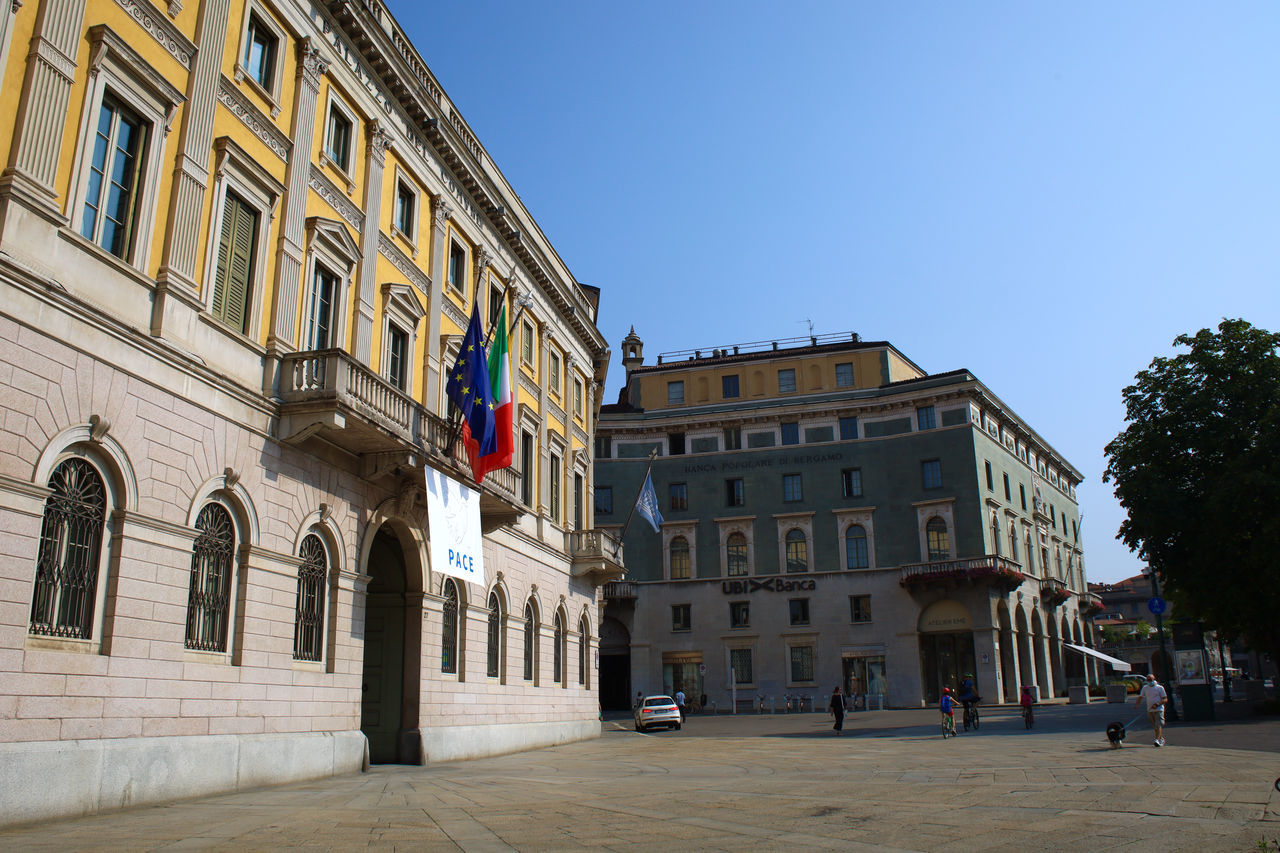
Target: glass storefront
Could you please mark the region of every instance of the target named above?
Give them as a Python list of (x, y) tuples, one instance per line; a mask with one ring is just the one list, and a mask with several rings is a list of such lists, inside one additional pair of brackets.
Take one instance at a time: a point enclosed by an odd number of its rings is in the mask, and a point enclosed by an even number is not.
[(935, 704), (940, 700), (942, 687), (949, 687), (954, 692), (958, 690), (961, 681), (966, 674), (973, 673), (976, 677), (973, 632), (921, 634), (920, 640), (921, 668), (925, 698), (928, 703)]
[(703, 703), (703, 678), (700, 672), (702, 661), (701, 652), (696, 653), (663, 653), (663, 684), (666, 694), (674, 697), (677, 691), (683, 691), (686, 696), (686, 707), (696, 706), (700, 707)]
[(885, 695), (887, 691), (885, 660), (884, 656), (861, 656), (859, 657), (844, 657), (842, 661), (843, 687), (845, 694), (849, 696), (855, 710), (862, 710), (868, 707), (881, 708), (885, 706)]

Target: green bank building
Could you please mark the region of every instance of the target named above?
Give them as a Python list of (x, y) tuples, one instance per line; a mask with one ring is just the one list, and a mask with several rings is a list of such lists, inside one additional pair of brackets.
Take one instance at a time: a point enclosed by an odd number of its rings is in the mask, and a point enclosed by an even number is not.
[[(717, 710), (822, 706), (836, 684), (853, 696), (856, 707), (921, 707), (972, 672), (985, 702), (1014, 701), (1028, 684), (1044, 699), (1096, 680), (1092, 659), (1067, 645), (1092, 646), (1086, 614), (1099, 603), (1088, 591), (1077, 501), (1078, 470), (967, 369), (929, 375), (889, 343), (840, 334), (667, 353), (645, 366), (642, 341), (633, 329), (620, 346), (627, 380), (616, 404), (602, 406), (596, 434), (594, 507), (597, 526), (623, 538), (628, 575), (604, 587), (599, 668), (602, 705), (627, 708), (635, 694), (684, 691), (691, 701)], [(658, 531), (638, 515), (626, 522), (648, 470), (664, 517)]]

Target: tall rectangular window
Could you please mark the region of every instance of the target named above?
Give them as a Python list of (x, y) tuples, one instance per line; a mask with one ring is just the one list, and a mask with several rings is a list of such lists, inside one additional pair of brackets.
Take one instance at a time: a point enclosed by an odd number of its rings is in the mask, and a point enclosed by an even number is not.
[(561, 458), (553, 453), (550, 457), (549, 476), (549, 488), (550, 516), (553, 523), (559, 524), (561, 520)]
[(752, 648), (736, 648), (730, 650), (730, 666), (734, 683), (739, 684), (750, 684), (754, 682), (752, 662)]
[(338, 277), (317, 263), (315, 270), (308, 319), (308, 350), (322, 350), (337, 346), (334, 337), (335, 303), (338, 287)]
[(584, 526), (585, 484), (583, 474), (575, 473), (574, 478), (574, 492), (573, 496), (574, 504), (574, 530), (582, 530)]
[(415, 222), (416, 194), (405, 181), (401, 180), (397, 182), (395, 216), (395, 226), (410, 242), (416, 242), (414, 228)]
[(244, 67), (252, 79), (266, 91), (273, 94), (278, 40), (274, 33), (262, 22), (256, 14), (251, 14), (248, 27), (245, 50)]
[(1021, 505), (1021, 509), (1025, 512), (1027, 509), (1027, 504), (1025, 488), (1024, 484), (1019, 484), (1020, 499)]
[(750, 613), (749, 602), (745, 601), (739, 601), (737, 602), (730, 602), (730, 626), (733, 628), (744, 628), (750, 626)]
[(842, 496), (847, 498), (854, 497), (859, 497), (863, 494), (860, 468), (842, 469)]
[(919, 430), (930, 430), (936, 428), (936, 418), (934, 406), (925, 406), (917, 408), (917, 426)]
[(612, 458), (612, 446), (611, 437), (597, 434), (595, 442), (595, 457), (598, 459), (607, 459)]
[(682, 432), (678, 433), (672, 433), (668, 435), (668, 451), (670, 455), (683, 455), (686, 451), (685, 434)]
[(800, 474), (787, 474), (783, 476), (783, 498), (784, 502), (797, 502), (803, 500), (802, 477)]
[(854, 440), (858, 438), (858, 426), (856, 417), (840, 417), (839, 422), (840, 440)]
[(521, 363), (526, 366), (532, 367), (534, 361), (535, 339), (535, 331), (533, 325), (525, 321), (522, 325), (521, 350)]
[(211, 308), (211, 314), (243, 335), (249, 331), (249, 305), (254, 272), (259, 218), (258, 212), (229, 190), (225, 195)]
[(789, 621), (792, 626), (807, 625), (810, 623), (809, 606), (809, 599), (805, 598), (789, 599)]
[(922, 479), (923, 488), (928, 489), (942, 488), (942, 478), (940, 460), (935, 459), (933, 460), (927, 460), (921, 463)]
[(685, 402), (684, 385), (684, 381), (671, 381), (667, 383), (667, 401), (668, 405), (681, 405)]
[(1009, 475), (1005, 472), (1002, 476), (1003, 480), (1004, 493), (1006, 501), (1011, 501), (1011, 493)]
[(984, 461), (986, 484), (988, 491), (994, 491), (994, 483), (992, 467), (990, 461)]
[(722, 376), (722, 397), (726, 399), (738, 398), (740, 394), (739, 385), (739, 375)]
[(82, 235), (117, 257), (128, 261), (132, 254), (142, 167), (142, 153), (145, 149), (149, 126), (141, 117), (110, 96), (105, 96), (102, 102), (98, 117), (81, 229)]
[(466, 287), (466, 252), (457, 242), (451, 241), (449, 249), (448, 266), (448, 283), (459, 294), (465, 293)]
[(343, 172), (351, 172), (350, 156), (352, 143), (353, 129), (353, 123), (336, 104), (331, 102), (330, 106), (326, 139), (326, 152), (330, 160)]
[(582, 381), (575, 377), (573, 381), (573, 410), (576, 417), (580, 419), (584, 416), (584, 387)]
[(677, 511), (688, 509), (687, 483), (674, 483), (669, 485), (670, 509)]
[(559, 398), (561, 391), (561, 358), (558, 352), (553, 349), (548, 353), (548, 387), (553, 396)]
[(597, 515), (610, 515), (613, 511), (613, 498), (611, 486), (604, 486), (596, 485), (594, 492), (594, 510)]
[(741, 429), (737, 427), (725, 428), (723, 432), (724, 436), (724, 444), (725, 450), (737, 450), (742, 448), (742, 436)]
[(521, 437), (521, 500), (527, 506), (533, 506), (533, 492), (535, 481), (535, 466), (533, 435), (527, 431), (523, 431)]
[(852, 363), (839, 363), (835, 365), (836, 381), (836, 387), (852, 387), (854, 384), (854, 375)]
[(726, 504), (729, 506), (745, 506), (745, 498), (744, 481), (740, 478), (733, 478), (725, 481), (726, 487)]
[(407, 359), (408, 335), (403, 331), (393, 324), (388, 324), (387, 363), (387, 377), (389, 382), (402, 391), (406, 390), (407, 382)]
[(799, 423), (783, 423), (780, 425), (781, 431), (781, 445), (794, 445), (799, 444)]
[(778, 384), (780, 393), (792, 393), (796, 391), (796, 373), (795, 369), (780, 369), (778, 372)]
[(850, 622), (859, 623), (871, 622), (871, 595), (849, 595), (850, 611)]
[(686, 603), (671, 605), (672, 621), (672, 631), (687, 631), (691, 630), (691, 605)]
[(812, 682), (814, 678), (814, 647), (810, 645), (790, 647), (790, 674), (792, 682)]

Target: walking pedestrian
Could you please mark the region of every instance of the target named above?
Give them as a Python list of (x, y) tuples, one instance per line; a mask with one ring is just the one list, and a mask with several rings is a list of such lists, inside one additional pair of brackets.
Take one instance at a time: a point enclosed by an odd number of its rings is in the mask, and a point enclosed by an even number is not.
[(1153, 745), (1158, 748), (1166, 745), (1163, 736), (1165, 709), (1168, 699), (1165, 688), (1157, 682), (1153, 674), (1147, 674), (1146, 682), (1140, 691), (1134, 707), (1140, 707), (1145, 700), (1147, 707), (1147, 715), (1152, 727), (1155, 737)]
[(835, 686), (829, 702), (829, 709), (834, 716), (835, 722), (833, 728), (837, 736), (842, 735), (843, 722), (845, 714), (845, 706), (843, 697), (840, 686)]

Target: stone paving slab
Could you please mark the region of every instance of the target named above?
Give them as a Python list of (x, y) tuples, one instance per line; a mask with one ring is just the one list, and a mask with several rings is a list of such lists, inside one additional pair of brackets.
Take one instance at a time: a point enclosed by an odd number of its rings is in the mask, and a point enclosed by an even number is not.
[(635, 851), (673, 848), (702, 851), (901, 850), (1000, 851), (1004, 850), (1253, 851), (1261, 839), (1280, 839), (1280, 796), (1271, 785), (1280, 772), (1280, 720), (1256, 720), (1169, 728), (1167, 748), (1142, 747), (1137, 732), (1125, 750), (1108, 749), (1100, 732), (1116, 709), (1088, 705), (1043, 708), (1034, 730), (1025, 731), (1014, 713), (984, 715), (982, 731), (942, 741), (934, 712), (871, 712), (850, 716), (844, 737), (833, 737), (825, 714), (689, 719), (681, 732), (634, 733), (626, 719), (606, 721), (599, 740), (509, 756), (425, 767), (381, 766), (373, 772), (0, 831), (0, 848), (7, 850), (410, 850)]

